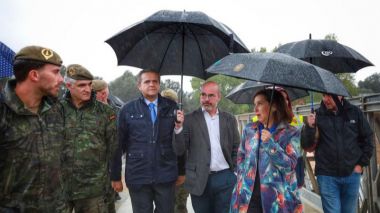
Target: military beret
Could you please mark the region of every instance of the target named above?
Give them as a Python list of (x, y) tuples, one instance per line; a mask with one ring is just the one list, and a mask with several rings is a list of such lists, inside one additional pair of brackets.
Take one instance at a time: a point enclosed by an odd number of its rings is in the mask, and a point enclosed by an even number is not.
[(22, 59), (25, 60), (32, 60), (55, 65), (60, 66), (62, 65), (62, 60), (60, 56), (54, 51), (48, 48), (37, 46), (27, 46), (23, 48), (15, 55), (14, 60)]
[(96, 79), (92, 81), (92, 89), (96, 91), (99, 91), (105, 89), (107, 86), (107, 82), (103, 80), (97, 79)]
[(161, 93), (161, 96), (165, 97), (177, 102), (178, 101), (178, 97), (176, 92), (174, 90), (170, 89), (165, 89), (167, 90), (163, 90)]
[(66, 69), (66, 76), (75, 80), (93, 80), (93, 75), (84, 67), (78, 64), (70, 64), (72, 65), (68, 65)]

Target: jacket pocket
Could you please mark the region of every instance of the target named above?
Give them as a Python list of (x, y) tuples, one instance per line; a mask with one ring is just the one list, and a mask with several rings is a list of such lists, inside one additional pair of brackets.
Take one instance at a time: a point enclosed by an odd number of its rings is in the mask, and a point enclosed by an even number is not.
[[(137, 172), (139, 173), (142, 171), (148, 168), (147, 160), (145, 159), (144, 158), (144, 153), (142, 152), (128, 152), (126, 158), (126, 169), (128, 174), (133, 174)], [(140, 172), (138, 172), (139, 170)]]

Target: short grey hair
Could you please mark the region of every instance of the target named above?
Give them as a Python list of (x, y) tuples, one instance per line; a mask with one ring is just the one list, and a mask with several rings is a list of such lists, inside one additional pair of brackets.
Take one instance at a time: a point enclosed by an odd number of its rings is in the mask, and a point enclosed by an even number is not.
[(73, 84), (77, 81), (76, 80), (71, 78), (66, 75), (64, 77), (64, 82), (67, 83)]

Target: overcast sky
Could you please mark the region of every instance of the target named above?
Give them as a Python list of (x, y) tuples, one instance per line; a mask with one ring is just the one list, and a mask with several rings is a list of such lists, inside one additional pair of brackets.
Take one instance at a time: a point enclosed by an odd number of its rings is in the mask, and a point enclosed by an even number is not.
[[(115, 54), (110, 46), (103, 41), (125, 28), (149, 16), (159, 10), (176, 10), (199, 11), (204, 12), (213, 18), (226, 24), (241, 38), (248, 48), (255, 48), (266, 47), (268, 51), (280, 44), (307, 39), (310, 32), (314, 39), (323, 39), (326, 34), (336, 33), (339, 42), (356, 50), (376, 65), (380, 66), (380, 31), (378, 20), (380, 20), (380, 1), (376, 0), (245, 0), (211, 0), (153, 0), (149, 1), (145, 0), (46, 0), (0, 0), (0, 41), (4, 43), (17, 52), (21, 48), (27, 45), (38, 45), (48, 47), (59, 53), (63, 59), (65, 65), (76, 63), (84, 65), (95, 75), (103, 77), (108, 82), (120, 76), (128, 67), (118, 67)], [(356, 80), (359, 81), (376, 72), (380, 72), (379, 67), (371, 67), (360, 70), (356, 75)], [(189, 82), (184, 89), (190, 89)], [(135, 73), (138, 69), (132, 69)]]

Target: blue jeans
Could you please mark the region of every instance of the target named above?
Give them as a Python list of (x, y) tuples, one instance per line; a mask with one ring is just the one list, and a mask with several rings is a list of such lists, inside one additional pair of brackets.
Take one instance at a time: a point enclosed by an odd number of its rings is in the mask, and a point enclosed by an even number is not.
[(317, 177), (318, 184), (320, 189), (322, 203), (323, 209), (325, 213), (355, 213), (356, 211), (359, 191), (361, 174), (355, 172), (350, 175), (345, 177), (339, 177), (319, 175)]
[(236, 176), (231, 170), (227, 169), (222, 171), (215, 174), (210, 174), (208, 178), (207, 184), (203, 193), (201, 196), (191, 195), (192, 205), (195, 213), (228, 213), (229, 210), (232, 193), (233, 188), (237, 180)]

